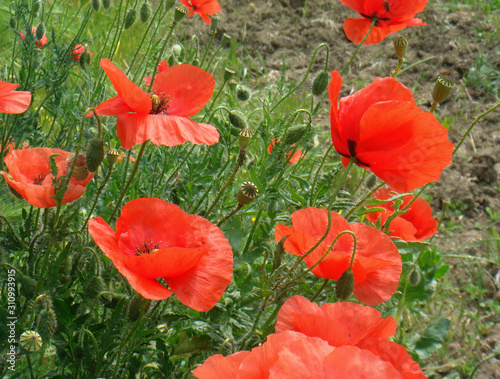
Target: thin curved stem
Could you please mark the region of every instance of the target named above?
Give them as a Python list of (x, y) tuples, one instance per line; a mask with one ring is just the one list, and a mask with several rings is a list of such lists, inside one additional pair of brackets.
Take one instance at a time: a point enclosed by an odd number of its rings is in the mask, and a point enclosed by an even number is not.
[(361, 46), (365, 41), (369, 35), (372, 29), (375, 25), (377, 21), (377, 19), (373, 17), (372, 22), (366, 34), (361, 41), (357, 46), (353, 53), (353, 54), (350, 59), (344, 67), (340, 73), (340, 75), (344, 74), (344, 73), (352, 62), (357, 54), (358, 51)]

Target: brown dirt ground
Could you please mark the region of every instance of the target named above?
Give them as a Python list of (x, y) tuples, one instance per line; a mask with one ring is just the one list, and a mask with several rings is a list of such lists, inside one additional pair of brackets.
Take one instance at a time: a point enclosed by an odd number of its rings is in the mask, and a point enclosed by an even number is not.
[[(342, 26), (344, 19), (358, 15), (337, 1), (325, 0), (308, 0), (305, 15), (302, 11), (304, 0), (257, 0), (251, 1), (229, 0), (222, 2), (221, 20), (217, 37), (227, 32), (241, 44), (237, 51), (240, 57), (253, 57), (256, 68), (251, 73), (258, 83), (274, 82), (280, 77), (283, 54), (286, 60), (288, 78), (297, 82), (305, 75), (312, 52), (320, 43), (325, 42), (330, 46), (329, 70), (340, 69), (346, 64), (355, 48), (354, 44), (346, 39)], [(450, 121), (450, 140), (456, 144), (473, 119), (497, 101), (481, 82), (465, 85), (465, 78), (480, 53), (494, 53), (498, 43), (495, 26), (482, 21), (483, 15), (465, 8), (447, 12), (440, 2), (429, 2), (424, 12), (418, 16), (426, 22), (426, 26), (408, 28), (399, 33), (410, 41), (406, 65), (428, 58), (426, 62), (417, 65), (398, 76), (398, 80), (413, 90), (417, 101), (423, 109), (428, 110), (433, 86), (438, 74), (448, 75), (456, 84), (454, 91), (448, 100), (436, 110), (438, 119)], [(482, 255), (481, 248), (474, 244), (486, 238), (486, 225), (491, 222), (485, 208), (500, 210), (500, 199), (498, 188), (500, 169), (500, 143), (499, 117), (498, 111), (484, 118), (476, 127), (455, 156), (454, 163), (443, 171), (440, 181), (431, 187), (432, 203), (436, 215), (441, 214), (443, 200), (451, 200), (458, 210), (446, 213), (443, 226), (452, 222), (459, 227), (452, 233), (445, 231), (434, 239), (444, 253)], [(350, 76), (344, 76), (343, 94), (360, 89), (378, 76), (389, 76), (396, 64), (391, 35), (378, 45), (363, 46), (350, 67)], [(449, 262), (452, 266), (450, 280), (458, 291), (471, 279), (461, 260), (457, 259)], [(500, 377), (498, 361), (494, 360), (482, 366), (477, 378)], [(312, 72), (303, 88), (308, 89), (312, 80), (324, 67), (325, 52), (322, 48), (318, 53)], [(207, 27), (199, 22), (192, 24), (195, 29), (187, 32), (197, 34), (205, 45), (208, 39)], [(489, 282), (488, 296), (499, 298), (499, 279)], [(459, 359), (460, 342), (449, 345), (449, 359)], [(486, 333), (485, 340), (500, 341), (499, 325)], [(325, 101), (325, 110), (316, 121), (327, 129), (329, 104)], [(489, 54), (489, 62), (500, 70), (500, 56)], [(494, 343), (477, 352), (477, 359), (491, 353)], [(496, 265), (484, 265), (493, 279), (499, 270)], [(266, 67), (260, 67), (259, 54), (263, 59)], [(498, 222), (493, 227), (500, 233)], [(462, 328), (465, 321), (454, 328)]]

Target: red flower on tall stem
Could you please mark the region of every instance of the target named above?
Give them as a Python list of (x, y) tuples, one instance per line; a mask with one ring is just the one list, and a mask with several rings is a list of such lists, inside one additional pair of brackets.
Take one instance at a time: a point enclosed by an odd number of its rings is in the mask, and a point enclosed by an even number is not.
[[(81, 44), (76, 44), (71, 54), (72, 54), (72, 60), (74, 60), (79, 61), (80, 59), (81, 54), (85, 51), (85, 46)], [(92, 55), (93, 57), (93, 52), (89, 52), (91, 57)]]
[(393, 78), (378, 78), (370, 85), (352, 95), (338, 99), (342, 83), (342, 79), (337, 71), (332, 71), (332, 81), (329, 86), (329, 96), (331, 104), (331, 131), (333, 144), (338, 153), (343, 156), (344, 166), (352, 158), (357, 165), (368, 169), (394, 189), (400, 192), (408, 192), (430, 182), (438, 180), (443, 169), (451, 163), (453, 144), (447, 140), (448, 132), (431, 113), (422, 111), (416, 104), (411, 91)]
[[(367, 305), (376, 305), (388, 300), (397, 289), (402, 269), (401, 257), (396, 247), (390, 238), (376, 228), (360, 223), (350, 224), (337, 213), (332, 212), (332, 226), (328, 235), (316, 249), (305, 257), (304, 261), (309, 268), (315, 265), (327, 251), (339, 233), (343, 231), (352, 231), (356, 237), (357, 243), (352, 269), (354, 276), (354, 294), (358, 300)], [(299, 256), (303, 255), (314, 246), (327, 230), (328, 222), (328, 215), (327, 210), (309, 207), (292, 213), (293, 228), (281, 224), (277, 225), (275, 231), (275, 239), (280, 242), (283, 237), (288, 236), (283, 247), (287, 253)], [(353, 251), (353, 237), (347, 234), (340, 236), (326, 256), (311, 272), (319, 277), (336, 280), (349, 268)]]
[[(57, 178), (65, 175), (68, 169), (68, 160), (72, 154), (63, 150), (52, 148), (37, 147), (21, 150), (14, 150), (10, 152), (4, 160), (9, 172), (1, 171), (1, 172), (8, 184), (33, 206), (40, 208), (47, 208), (57, 206), (54, 196), (53, 176), (50, 173), (50, 156), (53, 156), (58, 168)], [(68, 188), (64, 194), (62, 204), (74, 201), (80, 197), (85, 191), (85, 187), (93, 177), (92, 173), (83, 180), (77, 180), (72, 177), (69, 181)]]
[(293, 296), (284, 303), (277, 316), (276, 333), (294, 331), (302, 333), (310, 337), (319, 337), (335, 348), (332, 354), (325, 358), (324, 367), (327, 377), (338, 378), (366, 377), (401, 378), (425, 378), (419, 366), (402, 346), (386, 340), (394, 335), (397, 327), (395, 320), (391, 317), (381, 318), (381, 313), (373, 308), (354, 303), (342, 302), (324, 305), (320, 307), (301, 296)]
[(219, 134), (214, 126), (192, 121), (189, 117), (196, 115), (211, 98), (215, 85), (212, 75), (197, 67), (185, 64), (172, 67), (160, 72), (156, 77), (154, 84), (154, 94), (148, 94), (131, 81), (107, 59), (101, 59), (100, 64), (110, 79), (118, 95), (100, 104), (95, 108), (98, 114), (106, 116), (117, 116), (117, 135), (124, 149), (129, 149), (148, 140), (157, 145), (175, 146), (187, 142), (210, 145), (217, 142), (219, 138)]
[(388, 34), (397, 32), (409, 26), (426, 25), (420, 18), (414, 18), (415, 15), (423, 11), (428, 0), (339, 0), (346, 6), (358, 12), (362, 19), (349, 18), (344, 23), (344, 30), (348, 39), (357, 44), (359, 44), (368, 31), (373, 20), (377, 20), (369, 35), (363, 45), (375, 44), (383, 40)]
[(221, 6), (217, 0), (181, 0), (184, 6), (188, 7), (188, 17), (192, 17), (197, 12), (206, 24), (211, 24), (211, 19), (206, 15), (210, 15), (218, 13), (221, 11)]
[[(398, 237), (406, 241), (422, 241), (432, 236), (438, 232), (437, 227), (438, 223), (436, 219), (432, 217), (432, 209), (428, 202), (419, 197), (411, 205), (407, 212), (394, 218), (387, 229), (391, 231), (388, 235)], [(382, 226), (394, 212), (394, 205), (395, 201), (389, 201), (376, 207), (383, 207), (385, 210), (366, 214), (366, 218), (375, 224), (379, 218)], [(381, 188), (374, 193), (373, 197), (380, 200), (386, 200), (397, 194), (387, 188)], [(400, 209), (404, 208), (408, 203), (414, 199), (414, 195), (406, 195), (403, 199)], [(372, 208), (376, 206), (367, 206), (367, 208)]]
[[(174, 293), (183, 304), (198, 311), (208, 311), (218, 302), (232, 278), (233, 258), (231, 246), (219, 228), (200, 216), (187, 214), (177, 206), (160, 199), (152, 198), (143, 198), (130, 201), (123, 207), (122, 212), (116, 223), (116, 233), (100, 216), (89, 221), (89, 232), (97, 244), (134, 289), (145, 298), (156, 300), (166, 299)], [(164, 287), (157, 279), (164, 279), (169, 288)]]
[[(39, 41), (37, 39), (36, 42), (38, 49), (40, 49), (48, 43), (48, 40), (45, 32), (42, 37)], [(36, 38), (36, 31), (37, 27), (33, 26), (31, 30), (33, 36)], [(20, 32), (21, 39), (24, 40), (25, 38), (25, 36), (22, 30)]]
[(20, 85), (18, 84), (0, 81), (0, 113), (18, 114), (26, 111), (30, 104), (32, 96), (30, 92), (26, 91), (14, 91)]
[[(302, 154), (300, 149), (296, 150), (294, 154), (290, 157), (290, 156), (293, 151), (293, 149), (286, 153), (286, 158), (288, 159), (289, 157), (288, 164), (296, 163), (302, 158)], [(271, 144), (269, 144), (268, 148), (269, 154), (271, 154), (274, 147), (278, 142), (279, 144), (279, 140), (273, 139), (272, 138)], [(293, 147), (294, 145), (290, 146)]]

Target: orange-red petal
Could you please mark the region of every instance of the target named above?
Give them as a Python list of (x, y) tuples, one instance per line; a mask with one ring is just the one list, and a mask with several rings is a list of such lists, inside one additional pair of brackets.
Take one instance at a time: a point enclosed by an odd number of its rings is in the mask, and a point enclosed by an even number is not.
[(252, 353), (249, 351), (241, 351), (225, 357), (219, 354), (210, 357), (201, 365), (192, 371), (196, 378), (201, 379), (235, 379), (237, 376), (241, 362), (248, 357)]
[(157, 145), (175, 146), (187, 142), (210, 145), (219, 141), (219, 134), (217, 130), (214, 126), (195, 122), (185, 117), (154, 114), (143, 115), (135, 114), (119, 114), (117, 121), (117, 135), (124, 149), (131, 149), (134, 145), (143, 143), (148, 140)]
[(18, 114), (26, 111), (30, 104), (32, 96), (30, 92), (26, 91), (13, 91), (20, 85), (8, 82), (0, 81), (0, 113)]

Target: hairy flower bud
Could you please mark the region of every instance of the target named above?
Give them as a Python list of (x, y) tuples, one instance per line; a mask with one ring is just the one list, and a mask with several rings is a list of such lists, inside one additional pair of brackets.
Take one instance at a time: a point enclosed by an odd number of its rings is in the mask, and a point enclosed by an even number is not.
[(315, 96), (319, 96), (323, 94), (326, 89), (328, 85), (329, 73), (325, 70), (324, 69), (314, 80), (312, 86), (312, 94)]
[(146, 299), (141, 295), (137, 293), (130, 299), (128, 316), (131, 321), (135, 321), (140, 318), (141, 313), (145, 313), (149, 308), (152, 300)]
[(257, 187), (254, 183), (247, 181), (241, 185), (237, 195), (237, 197), (239, 205), (243, 206), (251, 203), (257, 196), (259, 192)]
[(52, 308), (42, 309), (38, 315), (37, 330), (43, 340), (47, 341), (51, 339), (55, 332), (57, 327), (57, 319), (55, 313)]
[(246, 117), (242, 112), (238, 110), (235, 110), (228, 113), (229, 120), (233, 126), (234, 126), (241, 129), (246, 128), (248, 128), (248, 123)]
[(12, 16), (9, 21), (9, 25), (11, 29), (16, 30), (17, 30), (17, 22), (15, 18), (15, 17)]
[(78, 60), (79, 64), (83, 70), (84, 69), (87, 68), (90, 64), (91, 54), (85, 49), (80, 55), (79, 59)]
[(145, 0), (140, 9), (140, 19), (142, 23), (146, 23), (149, 19), (152, 13), (152, 8), (150, 2), (147, 0)]
[(104, 158), (104, 142), (102, 138), (98, 137), (93, 137), (89, 142), (86, 153), (86, 159), (87, 167), (90, 172), (95, 172), (98, 168)]
[(309, 125), (301, 125), (297, 126), (289, 127), (286, 134), (284, 139), (284, 143), (287, 145), (292, 145), (300, 141), (306, 134), (310, 127)]
[(137, 13), (135, 9), (129, 9), (126, 14), (125, 19), (124, 25), (124, 29), (128, 29), (135, 23), (137, 14), (135, 13)]
[(35, 293), (37, 285), (37, 281), (34, 279), (30, 277), (25, 275), (21, 275), (20, 281), (21, 283), (21, 293), (28, 299), (30, 299)]
[(44, 35), (46, 30), (45, 26), (43, 22), (40, 22), (37, 27), (35, 32), (36, 40), (38, 41), (42, 40), (42, 39)]
[(104, 9), (106, 9), (106, 10), (110, 8), (112, 3), (112, 0), (102, 0), (102, 4)]
[(165, 12), (168, 12), (175, 4), (175, 0), (166, 0), (165, 5)]
[(93, 10), (97, 12), (97, 10), (98, 12), (101, 6), (101, 0), (92, 0), (91, 3)]
[(42, 7), (43, 3), (41, 0), (39, 0), (34, 3), (33, 11), (34, 9), (35, 14), (38, 14), (40, 11)]
[(238, 85), (236, 90), (236, 94), (237, 98), (241, 101), (245, 101), (249, 100), (251, 96), (251, 92), (249, 88), (243, 85)]
[(347, 269), (340, 277), (337, 282), (335, 288), (335, 294), (337, 298), (341, 300), (345, 300), (353, 293), (354, 287), (354, 277), (352, 269)]

